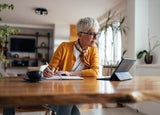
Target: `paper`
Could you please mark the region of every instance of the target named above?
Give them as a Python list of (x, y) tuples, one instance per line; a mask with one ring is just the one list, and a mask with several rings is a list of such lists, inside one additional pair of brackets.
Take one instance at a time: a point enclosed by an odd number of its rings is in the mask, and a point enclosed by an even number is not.
[(82, 80), (83, 78), (79, 76), (64, 76), (58, 75), (60, 76), (54, 76), (46, 78), (44, 79), (51, 80), (59, 80), (57, 79), (64, 80)]

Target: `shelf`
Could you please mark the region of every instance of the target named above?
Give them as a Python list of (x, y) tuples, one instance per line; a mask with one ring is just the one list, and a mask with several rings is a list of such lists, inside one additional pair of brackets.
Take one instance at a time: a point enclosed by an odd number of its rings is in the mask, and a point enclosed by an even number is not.
[[(36, 32), (35, 34), (28, 34), (24, 33), (21, 33), (17, 34), (13, 34), (13, 36), (28, 36), (35, 37), (36, 36)], [(39, 34), (38, 37), (49, 37), (47, 35)]]
[(38, 46), (34, 48), (41, 49), (49, 49), (49, 47), (47, 46)]
[[(34, 66), (32, 67), (38, 66), (49, 61), (49, 57), (50, 53), (49, 55), (50, 45), (50, 34), (48, 31), (45, 35), (45, 33), (39, 34), (39, 32), (25, 33), (22, 32), (22, 33), (11, 35), (10, 37), (20, 38), (31, 37), (35, 38), (35, 43), (34, 47), (35, 51), (34, 54), (30, 54), (33, 56), (29, 57), (31, 56), (19, 56), (21, 54), (16, 54), (18, 55), (17, 57), (15, 56), (14, 58), (14, 55), (17, 55), (13, 53), (13, 56), (9, 56), (7, 57), (7, 61), (8, 59), (10, 63), (5, 67), (5, 71), (8, 68), (14, 68), (12, 69), (17, 68), (17, 69), (20, 68), (27, 68), (29, 66)], [(6, 47), (8, 43), (11, 43), (9, 42), (7, 42), (11, 40), (7, 39), (9, 40), (5, 43)], [(45, 45), (39, 45), (42, 41), (42, 44), (44, 41)], [(5, 53), (6, 57), (7, 55), (8, 50), (6, 48), (6, 55)], [(40, 58), (39, 54), (43, 54), (42, 55)], [(28, 47), (30, 47), (29, 45)], [(24, 55), (26, 55), (25, 53)]]
[(11, 60), (38, 60), (43, 61), (48, 59), (46, 58), (15, 58), (11, 57), (6, 59)]
[[(10, 69), (25, 69), (29, 67), (27, 66), (8, 66), (5, 68)], [(36, 67), (36, 66), (35, 65), (35, 67)]]
[(22, 58), (24, 57), (20, 58), (9, 57), (6, 59), (11, 60), (36, 60), (38, 58), (28, 58), (26, 57)]

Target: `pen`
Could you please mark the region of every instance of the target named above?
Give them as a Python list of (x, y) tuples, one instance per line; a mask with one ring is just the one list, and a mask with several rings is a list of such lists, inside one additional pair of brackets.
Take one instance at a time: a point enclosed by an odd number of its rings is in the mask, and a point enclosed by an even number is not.
[(46, 64), (48, 68), (48, 69), (52, 71), (52, 69), (46, 61)]
[(48, 63), (46, 63), (48, 68), (55, 73), (57, 72), (59, 68), (58, 67), (54, 69), (54, 72), (52, 68), (53, 67), (50, 67)]
[(59, 68), (57, 68), (59, 67), (55, 68), (54, 73), (58, 72)]

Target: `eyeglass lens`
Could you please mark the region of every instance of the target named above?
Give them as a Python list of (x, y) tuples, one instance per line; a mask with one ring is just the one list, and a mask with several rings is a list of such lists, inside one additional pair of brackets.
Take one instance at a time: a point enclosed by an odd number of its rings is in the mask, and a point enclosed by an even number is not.
[(90, 35), (92, 38), (99, 38), (101, 34), (102, 33), (96, 33), (98, 34), (86, 32), (81, 32), (81, 33)]

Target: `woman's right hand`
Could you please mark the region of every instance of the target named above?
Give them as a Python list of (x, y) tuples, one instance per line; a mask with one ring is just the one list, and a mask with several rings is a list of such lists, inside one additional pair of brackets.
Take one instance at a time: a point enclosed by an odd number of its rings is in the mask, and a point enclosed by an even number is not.
[(50, 69), (52, 68), (46, 67), (43, 71), (43, 76), (46, 77), (52, 77), (54, 74), (54, 68)]

